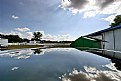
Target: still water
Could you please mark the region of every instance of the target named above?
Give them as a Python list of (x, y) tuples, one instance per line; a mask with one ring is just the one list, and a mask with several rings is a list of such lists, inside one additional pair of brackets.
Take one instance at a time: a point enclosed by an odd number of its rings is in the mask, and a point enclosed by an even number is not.
[(83, 51), (78, 50), (73, 48), (50, 48), (46, 49), (38, 49), (30, 50), (32, 49), (14, 50), (4, 51), (0, 51), (0, 81), (121, 81), (121, 71), (117, 70), (113, 63), (112, 64), (111, 60), (97, 55)]

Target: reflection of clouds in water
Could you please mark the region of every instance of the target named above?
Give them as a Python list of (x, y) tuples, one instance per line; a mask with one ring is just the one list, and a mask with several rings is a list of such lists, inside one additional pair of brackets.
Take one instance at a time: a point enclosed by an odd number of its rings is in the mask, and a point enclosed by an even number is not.
[(11, 70), (13, 71), (19, 69), (19, 67), (13, 67)]
[(64, 51), (69, 52), (73, 50), (74, 49), (68, 48), (61, 48), (63, 49), (57, 48), (52, 48), (48, 49), (32, 49), (34, 50), (28, 49), (17, 50), (5, 51), (0, 53), (0, 57), (5, 57), (9, 56), (10, 57), (14, 57), (16, 59), (25, 59), (29, 58), (33, 55), (44, 55), (45, 53), (45, 52), (58, 51), (56, 52), (60, 51)]
[[(16, 59), (27, 59), (27, 58), (30, 58), (32, 55), (44, 55), (45, 50), (42, 49), (38, 49), (40, 51), (35, 53), (35, 50), (31, 50), (31, 49), (22, 49), (22, 50), (7, 51), (0, 54), (0, 57), (12, 57)], [(35, 53), (35, 54), (34, 54)]]
[(102, 65), (102, 67), (106, 67), (112, 70), (117, 71), (118, 71), (114, 65), (116, 64), (114, 63), (110, 63), (112, 64)]
[(121, 71), (117, 70), (115, 66), (114, 67), (114, 63), (110, 63), (112, 64), (103, 65), (102, 67), (106, 67), (110, 70), (98, 70), (94, 67), (90, 67), (84, 66), (84, 68), (85, 72), (76, 70), (76, 69), (73, 70), (71, 74), (70, 72), (67, 76), (66, 74), (62, 75), (62, 77), (58, 77), (63, 81), (121, 81)]
[(46, 52), (56, 51), (57, 53), (58, 51), (65, 52), (70, 52), (78, 49), (70, 48), (51, 48), (49, 49), (50, 48), (46, 49)]
[(25, 59), (30, 58), (30, 56), (22, 55), (15, 57), (15, 59)]

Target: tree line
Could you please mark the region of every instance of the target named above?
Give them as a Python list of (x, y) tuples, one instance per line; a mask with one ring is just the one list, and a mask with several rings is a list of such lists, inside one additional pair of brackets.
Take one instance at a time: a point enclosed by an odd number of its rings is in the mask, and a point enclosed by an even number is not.
[[(25, 38), (22, 38), (17, 35), (6, 35), (0, 34), (0, 38), (8, 39), (8, 42), (11, 43), (16, 43), (27, 42), (31, 41), (29, 39)], [(36, 40), (34, 41), (40, 41), (42, 36), (42, 33), (38, 32), (34, 32), (33, 34), (33, 38), (31, 40), (32, 41)]]
[(8, 42), (11, 43), (16, 43), (20, 42), (18, 43), (24, 42), (28, 42), (30, 40), (26, 39), (23, 39), (21, 38), (17, 35), (6, 35), (0, 34), (0, 38), (8, 39)]

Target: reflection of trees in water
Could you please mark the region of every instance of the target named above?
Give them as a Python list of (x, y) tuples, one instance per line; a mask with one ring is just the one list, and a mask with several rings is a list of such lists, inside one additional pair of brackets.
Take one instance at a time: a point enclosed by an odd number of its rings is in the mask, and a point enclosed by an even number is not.
[(40, 49), (35, 49), (34, 52), (34, 54), (39, 54), (43, 51)]

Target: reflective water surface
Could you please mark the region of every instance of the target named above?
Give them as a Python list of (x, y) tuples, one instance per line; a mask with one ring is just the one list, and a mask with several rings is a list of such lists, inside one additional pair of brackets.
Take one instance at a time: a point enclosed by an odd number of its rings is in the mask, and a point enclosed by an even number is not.
[(70, 48), (49, 48), (47, 49), (36, 49), (32, 50), (30, 49), (16, 50), (4, 51), (0, 51), (0, 81), (121, 81), (121, 71), (117, 70), (113, 62), (112, 64), (111, 60), (91, 53), (86, 52), (77, 50), (78, 49)]

